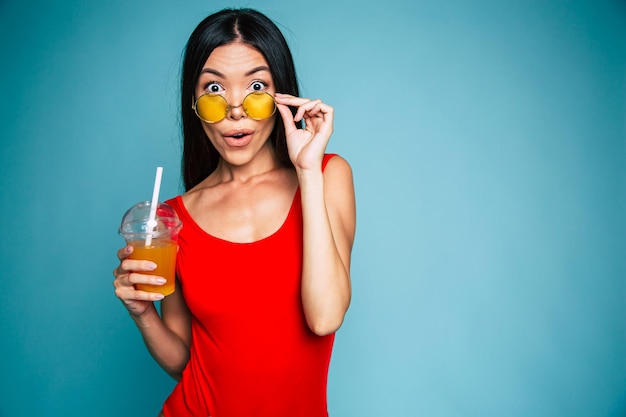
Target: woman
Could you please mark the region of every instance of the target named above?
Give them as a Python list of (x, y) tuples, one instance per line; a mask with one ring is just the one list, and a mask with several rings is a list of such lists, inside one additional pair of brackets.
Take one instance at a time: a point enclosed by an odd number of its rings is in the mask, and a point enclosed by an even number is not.
[[(327, 374), (335, 331), (341, 326), (350, 301), (350, 257), (355, 231), (355, 204), (351, 168), (342, 157), (324, 154), (333, 129), (333, 108), (321, 101), (300, 98), (291, 53), (278, 27), (260, 12), (248, 9), (227, 9), (212, 15), (199, 24), (188, 40), (183, 66), (181, 102), (184, 140), (183, 167), (186, 193), (167, 202), (175, 208), (184, 225), (179, 238), (176, 292), (169, 296), (135, 290), (134, 283), (161, 284), (160, 278), (141, 273), (155, 268), (150, 262), (127, 259), (133, 248), (127, 247), (119, 250), (120, 266), (114, 271), (116, 294), (128, 309), (154, 359), (179, 382), (163, 406), (163, 416), (247, 416), (327, 416), (326, 395)], [(162, 299), (160, 316), (153, 303)]]

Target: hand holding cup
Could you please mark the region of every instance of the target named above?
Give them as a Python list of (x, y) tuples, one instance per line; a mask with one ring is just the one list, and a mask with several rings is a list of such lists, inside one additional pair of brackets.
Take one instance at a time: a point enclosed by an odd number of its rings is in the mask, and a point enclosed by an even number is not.
[(129, 259), (129, 257), (133, 252), (134, 248), (129, 245), (116, 252), (121, 264), (112, 272), (115, 277), (114, 284), (116, 296), (122, 301), (125, 306), (133, 316), (140, 316), (148, 310), (152, 305), (154, 301), (162, 300), (164, 295), (157, 292), (148, 292), (136, 289), (136, 285), (150, 285), (157, 286), (162, 285), (166, 282), (165, 278), (149, 274), (157, 268), (153, 261)]

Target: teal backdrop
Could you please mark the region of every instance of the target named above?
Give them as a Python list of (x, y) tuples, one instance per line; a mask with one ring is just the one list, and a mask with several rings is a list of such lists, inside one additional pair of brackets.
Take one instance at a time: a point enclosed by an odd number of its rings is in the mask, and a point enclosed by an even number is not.
[(323, 0), (302, 4), (287, 0), (213, 1), (32, 1), (0, 0), (0, 197), (1, 333), (0, 416), (155, 416), (175, 383), (154, 363), (112, 287), (116, 251), (123, 243), (116, 231), (123, 212), (137, 201), (150, 199), (156, 166), (164, 166), (163, 198), (182, 192), (179, 168), (181, 147), (177, 110), (180, 55), (189, 34), (202, 17), (227, 5), (256, 7), (280, 23), (293, 50), (304, 96), (322, 98), (336, 108), (336, 128), (328, 150), (342, 154), (353, 166), (358, 205), (358, 227), (352, 267), (353, 303), (337, 336), (329, 378), (330, 416), (481, 416), (626, 416), (626, 2), (617, 0), (443, 1), (427, 0), (357, 1)]

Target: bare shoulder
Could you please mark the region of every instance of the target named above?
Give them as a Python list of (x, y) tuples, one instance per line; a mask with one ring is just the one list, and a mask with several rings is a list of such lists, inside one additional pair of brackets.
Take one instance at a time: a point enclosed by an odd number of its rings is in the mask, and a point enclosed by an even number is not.
[(354, 198), (354, 190), (352, 169), (348, 161), (339, 155), (334, 155), (328, 160), (324, 170), (324, 174), (325, 192), (327, 200), (342, 200)]
[(205, 179), (205, 180), (186, 192), (181, 196), (183, 203), (188, 211), (193, 214), (197, 211), (196, 208), (200, 206), (206, 206), (207, 203), (210, 203), (217, 199), (219, 195), (216, 191), (217, 187), (215, 183), (208, 181), (210, 178)]
[(324, 180), (325, 198), (331, 222), (342, 229), (351, 242), (354, 236), (356, 216), (356, 205), (352, 169), (348, 162), (342, 156), (336, 155), (329, 159), (324, 171)]
[(202, 193), (199, 185), (197, 185), (183, 194), (182, 193), (181, 197), (183, 204), (188, 210), (193, 207), (194, 207), (199, 197)]
[(352, 170), (350, 165), (346, 159), (339, 155), (332, 155), (328, 161), (324, 171), (324, 176), (337, 177), (343, 177), (352, 178)]

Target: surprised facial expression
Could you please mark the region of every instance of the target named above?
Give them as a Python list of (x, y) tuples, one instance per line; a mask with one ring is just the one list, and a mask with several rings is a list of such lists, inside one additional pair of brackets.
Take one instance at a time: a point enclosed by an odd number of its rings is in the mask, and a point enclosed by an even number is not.
[(232, 43), (215, 48), (208, 58), (200, 74), (196, 87), (195, 96), (196, 100), (204, 94), (209, 93), (223, 96), (228, 104), (225, 117), (217, 122), (211, 123), (202, 120), (203, 129), (212, 143), (225, 161), (234, 165), (241, 165), (250, 161), (263, 149), (269, 145), (267, 140), (274, 127), (276, 113), (263, 120), (256, 120), (252, 118), (244, 111), (243, 100), (248, 94), (256, 92), (266, 92), (273, 96), (276, 92), (268, 65), (263, 55), (256, 49), (246, 44), (240, 43)]

